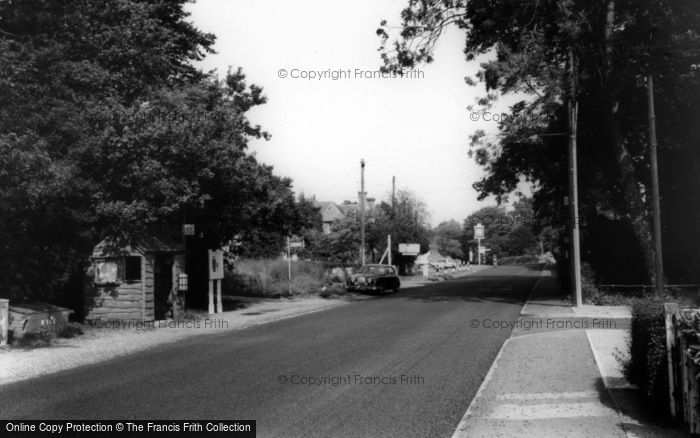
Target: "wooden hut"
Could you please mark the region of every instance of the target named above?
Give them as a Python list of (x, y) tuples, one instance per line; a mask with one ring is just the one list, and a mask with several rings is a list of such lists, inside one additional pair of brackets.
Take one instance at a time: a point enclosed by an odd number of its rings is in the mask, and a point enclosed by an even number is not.
[(155, 237), (146, 237), (137, 240), (129, 245), (119, 245), (110, 239), (105, 239), (94, 248), (85, 297), (85, 320), (131, 320), (152, 321), (178, 317), (184, 308), (184, 293), (178, 289), (178, 276), (184, 273), (184, 252), (181, 246), (163, 241)]

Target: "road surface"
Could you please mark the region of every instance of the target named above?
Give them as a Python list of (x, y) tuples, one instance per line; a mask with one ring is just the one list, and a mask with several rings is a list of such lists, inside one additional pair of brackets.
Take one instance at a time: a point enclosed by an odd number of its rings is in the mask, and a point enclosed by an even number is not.
[(257, 420), (258, 436), (344, 436), (449, 437), (453, 433), (511, 330), (494, 328), (494, 321), (516, 321), (522, 306), (539, 275), (539, 266), (502, 266), (457, 279), (381, 297), (273, 323), (215, 335), (203, 335), (101, 363), (0, 387), (0, 419), (222, 419)]

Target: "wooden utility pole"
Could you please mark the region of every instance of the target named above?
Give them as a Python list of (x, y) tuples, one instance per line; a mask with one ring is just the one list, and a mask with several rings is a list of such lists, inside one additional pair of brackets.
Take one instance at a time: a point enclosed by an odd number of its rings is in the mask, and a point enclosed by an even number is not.
[(580, 252), (580, 242), (578, 208), (577, 163), (577, 120), (578, 104), (577, 100), (575, 60), (572, 49), (569, 52), (570, 76), (568, 107), (568, 114), (569, 136), (568, 146), (569, 176), (569, 191), (571, 255), (571, 284), (572, 294), (575, 298), (575, 307), (582, 307), (581, 269)]
[(360, 249), (361, 265), (364, 266), (365, 264), (365, 200), (366, 196), (364, 184), (364, 175), (365, 163), (364, 159), (361, 159), (361, 180), (360, 203), (360, 217), (361, 227), (360, 232), (361, 236), (361, 245)]
[(660, 297), (663, 293), (664, 287), (664, 276), (662, 250), (661, 223), (660, 214), (660, 200), (658, 176), (657, 145), (655, 117), (654, 98), (653, 78), (650, 74), (647, 79), (648, 108), (649, 130), (649, 148), (651, 173), (653, 221), (655, 253), (655, 278), (656, 292)]
[(291, 247), (290, 238), (291, 237), (287, 236), (287, 250), (288, 272), (288, 295), (290, 296), (292, 295), (292, 291), (291, 280), (292, 282), (291, 273)]
[(388, 235), (387, 240), (387, 246), (388, 264), (391, 265), (392, 265), (392, 259), (391, 240), (391, 235)]

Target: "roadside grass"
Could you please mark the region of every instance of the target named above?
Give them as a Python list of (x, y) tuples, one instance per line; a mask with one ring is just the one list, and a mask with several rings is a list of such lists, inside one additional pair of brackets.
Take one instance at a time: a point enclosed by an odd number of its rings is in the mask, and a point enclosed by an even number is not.
[(323, 292), (325, 280), (325, 266), (321, 263), (309, 261), (297, 261), (291, 263), (291, 285), (289, 279), (288, 262), (281, 259), (237, 259), (232, 270), (226, 271), (222, 286), (222, 294), (251, 297), (269, 297), (278, 298), (291, 295), (300, 295), (319, 294)]
[(11, 348), (28, 349), (42, 348), (51, 346), (54, 340), (58, 338), (74, 338), (84, 334), (84, 328), (82, 324), (75, 322), (71, 322), (61, 329), (62, 330), (57, 331), (46, 325), (36, 332), (28, 333), (24, 334), (22, 337), (13, 339), (10, 344)]
[[(684, 290), (681, 288), (667, 288), (662, 296), (658, 296), (652, 292), (650, 288), (636, 288), (623, 291), (618, 289), (606, 288), (600, 288), (593, 285), (582, 285), (583, 304), (610, 306), (626, 306), (631, 307), (637, 303), (651, 300), (672, 303), (677, 303), (682, 307), (700, 307), (700, 292), (693, 290)], [(573, 299), (571, 294), (567, 294), (564, 300), (567, 304), (573, 304)]]

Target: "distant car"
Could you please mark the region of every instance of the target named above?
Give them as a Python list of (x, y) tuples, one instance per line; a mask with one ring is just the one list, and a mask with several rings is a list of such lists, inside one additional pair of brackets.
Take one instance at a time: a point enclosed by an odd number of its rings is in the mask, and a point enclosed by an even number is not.
[(400, 288), (400, 280), (395, 267), (388, 265), (370, 264), (361, 267), (347, 280), (346, 287), (348, 291), (368, 291), (377, 292), (381, 294), (387, 291), (398, 292)]

